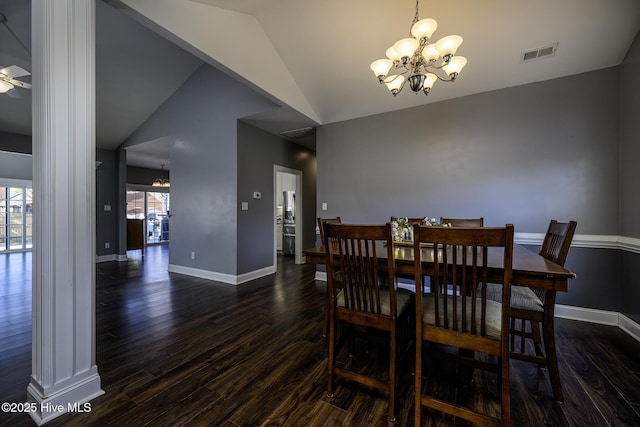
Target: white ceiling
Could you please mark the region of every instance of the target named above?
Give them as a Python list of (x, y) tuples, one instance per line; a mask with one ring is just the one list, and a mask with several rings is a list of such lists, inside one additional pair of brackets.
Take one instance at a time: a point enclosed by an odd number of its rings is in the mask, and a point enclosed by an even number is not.
[[(114, 149), (149, 116), (204, 60), (243, 81), (283, 105), (282, 109), (253, 117), (248, 121), (272, 133), (335, 122), (508, 87), (591, 71), (620, 64), (640, 27), (640, 2), (636, 0), (539, 0), (535, 2), (512, 0), (438, 2), (423, 0), (420, 5), (420, 18), (433, 17), (439, 24), (434, 40), (450, 34), (459, 34), (465, 39), (457, 54), (467, 57), (468, 63), (455, 83), (437, 82), (428, 97), (412, 93), (407, 87), (395, 98), (375, 78), (368, 65), (383, 56), (386, 49), (398, 39), (407, 36), (415, 9), (415, 0), (108, 0), (108, 4), (97, 1), (96, 48), (97, 146)], [(30, 134), (30, 97), (16, 100), (0, 95), (0, 130)], [(24, 42), (30, 40), (28, 1), (0, 0), (0, 11), (7, 16), (9, 24)], [(15, 65), (31, 70), (29, 57), (0, 26), (0, 66)], [(522, 64), (519, 60), (523, 51), (558, 42), (556, 56)]]
[[(432, 17), (440, 23), (433, 39), (458, 33), (465, 39), (457, 54), (467, 57), (468, 64), (455, 83), (437, 82), (429, 96), (412, 94), (407, 88), (395, 98), (375, 78), (369, 68), (371, 61), (384, 57), (385, 50), (400, 38), (407, 37), (415, 9), (415, 0), (321, 0), (285, 0), (265, 2), (258, 0), (233, 1), (229, 0), (196, 0), (207, 5), (252, 12), (297, 84), (322, 123), (327, 123), (395, 110), (467, 95), (585, 72), (620, 64), (630, 45), (640, 29), (640, 3), (636, 0), (542, 0), (534, 1), (494, 0), (490, 1), (460, 0), (452, 2), (421, 1), (420, 18)], [(555, 43), (560, 43), (554, 58), (522, 64), (519, 59), (522, 51)], [(141, 0), (128, 0), (135, 4)]]

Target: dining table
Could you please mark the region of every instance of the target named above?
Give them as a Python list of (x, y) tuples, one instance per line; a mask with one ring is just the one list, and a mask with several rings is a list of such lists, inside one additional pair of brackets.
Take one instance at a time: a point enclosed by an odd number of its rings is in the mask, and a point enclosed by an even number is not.
[[(512, 272), (512, 285), (564, 292), (568, 292), (568, 280), (577, 277), (574, 273), (524, 246), (515, 243), (513, 247)], [(413, 244), (406, 244), (394, 244), (393, 257), (394, 255), (396, 274), (414, 275), (415, 264), (414, 259), (414, 249)], [(503, 277), (502, 258), (502, 251), (498, 248), (491, 248), (488, 258), (489, 282), (500, 283)], [(326, 265), (326, 252), (324, 246), (316, 246), (303, 251), (307, 263), (318, 265)], [(429, 274), (434, 266), (428, 262), (433, 259), (433, 247), (426, 246), (421, 249), (421, 258), (424, 269), (424, 274)], [(380, 262), (386, 263), (387, 257), (386, 247), (378, 247), (376, 251)]]

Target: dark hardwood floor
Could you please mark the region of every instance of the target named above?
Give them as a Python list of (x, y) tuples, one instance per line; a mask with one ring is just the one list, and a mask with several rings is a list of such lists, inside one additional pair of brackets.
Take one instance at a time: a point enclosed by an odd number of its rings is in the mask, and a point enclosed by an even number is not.
[[(92, 400), (90, 413), (66, 414), (46, 424), (50, 426), (372, 426), (386, 426), (386, 397), (378, 392), (339, 380), (333, 399), (326, 398), (326, 340), (321, 336), (325, 283), (314, 281), (314, 266), (295, 266), (292, 259), (280, 257), (277, 274), (238, 286), (234, 286), (167, 272), (167, 247), (149, 247), (143, 260), (137, 251), (129, 261), (97, 264), (97, 363), (105, 395)], [(640, 344), (616, 327), (559, 319), (556, 326), (561, 374), (566, 402), (562, 405), (555, 404), (546, 372), (523, 362), (511, 361), (511, 402), (514, 426), (640, 426)], [(31, 254), (4, 254), (0, 260), (0, 402), (24, 402), (31, 369)], [(455, 359), (435, 355), (428, 372), (429, 383), (443, 394), (455, 393), (494, 410), (496, 403), (492, 395), (496, 379), (489, 374), (474, 376), (475, 383), (456, 383)], [(413, 426), (413, 382), (408, 362), (400, 375), (397, 410), (398, 426)], [(28, 415), (0, 413), (1, 426), (34, 426)], [(453, 425), (453, 420), (428, 412), (427, 425)]]

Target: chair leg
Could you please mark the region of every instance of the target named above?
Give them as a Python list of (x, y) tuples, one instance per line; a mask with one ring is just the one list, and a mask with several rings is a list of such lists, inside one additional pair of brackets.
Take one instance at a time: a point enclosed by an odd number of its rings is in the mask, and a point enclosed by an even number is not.
[[(421, 401), (422, 379), (422, 340), (417, 339), (415, 345), (415, 361), (414, 369), (415, 373), (414, 412), (414, 427), (421, 427), (421, 414), (422, 408)], [(419, 331), (416, 335), (416, 339), (418, 336)]]
[(334, 320), (329, 316), (328, 327), (328, 355), (327, 378), (327, 396), (332, 397), (333, 395), (333, 372), (335, 353), (335, 327)]
[(544, 357), (544, 353), (541, 348), (542, 344), (542, 340), (540, 330), (540, 326), (539, 322), (531, 321), (531, 326), (535, 352), (538, 357)]
[(324, 318), (323, 325), (322, 336), (326, 338), (327, 336), (328, 331), (329, 315), (329, 307), (330, 301), (329, 303), (329, 298), (327, 297), (325, 306), (324, 311)]
[(558, 365), (554, 329), (554, 315), (556, 292), (547, 291), (545, 295), (543, 316), (542, 331), (546, 357), (546, 362), (553, 390), (555, 401), (562, 404), (564, 401), (559, 372)]
[(398, 350), (396, 343), (396, 332), (392, 330), (390, 333), (390, 341), (389, 346), (390, 350), (389, 355), (389, 389), (388, 393), (389, 397), (388, 410), (388, 421), (389, 427), (394, 427), (396, 422), (395, 411), (395, 399), (396, 377), (396, 355)]
[[(501, 387), (501, 416), (502, 426), (511, 426), (510, 390), (509, 360), (509, 358), (507, 355), (505, 364), (501, 359), (500, 379)], [(523, 325), (524, 327), (524, 320)]]
[(551, 316), (543, 322), (543, 336), (546, 355), (546, 362), (553, 390), (554, 398), (558, 403), (563, 403), (564, 401), (560, 378), (556, 350), (554, 331), (553, 315)]

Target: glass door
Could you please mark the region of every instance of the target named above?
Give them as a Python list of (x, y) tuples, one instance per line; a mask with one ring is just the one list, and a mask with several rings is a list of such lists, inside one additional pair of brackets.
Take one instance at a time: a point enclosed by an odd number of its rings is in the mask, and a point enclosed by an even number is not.
[(147, 211), (146, 215), (147, 221), (147, 243), (157, 243), (169, 241), (169, 218), (168, 214), (169, 210), (169, 193), (159, 192), (147, 192)]
[(33, 196), (32, 189), (27, 187), (14, 187), (4, 186), (0, 188), (0, 251), (20, 251), (32, 248), (33, 238), (32, 216), (33, 204)]
[(127, 219), (145, 219), (145, 238), (146, 244), (163, 243), (169, 241), (169, 224), (170, 194), (167, 192), (147, 191), (141, 190), (127, 190)]

